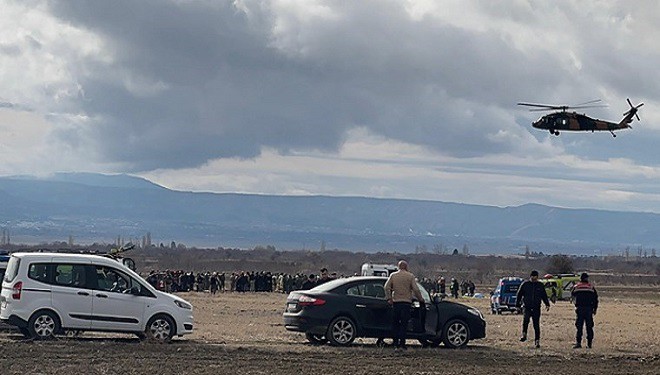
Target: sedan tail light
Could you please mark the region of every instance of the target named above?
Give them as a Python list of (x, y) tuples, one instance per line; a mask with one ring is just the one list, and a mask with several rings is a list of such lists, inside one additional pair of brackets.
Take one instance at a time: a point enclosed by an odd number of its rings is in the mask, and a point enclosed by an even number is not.
[(320, 298), (316, 298), (304, 295), (301, 295), (298, 301), (298, 305), (301, 306), (316, 306), (323, 305), (327, 302), (326, 301)]
[(16, 300), (20, 300), (21, 296), (23, 283), (20, 281), (16, 283), (15, 283), (12, 289), (12, 299)]

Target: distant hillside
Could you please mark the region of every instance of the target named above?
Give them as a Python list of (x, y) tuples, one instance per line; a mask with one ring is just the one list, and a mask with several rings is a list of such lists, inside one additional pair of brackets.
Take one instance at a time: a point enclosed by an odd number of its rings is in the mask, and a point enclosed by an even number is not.
[(660, 242), (660, 215), (653, 214), (576, 209), (564, 209), (533, 204), (507, 208), (429, 201), (343, 197), (308, 196), (304, 197), (200, 193), (173, 191), (141, 178), (125, 175), (59, 174), (49, 178), (17, 177), (0, 177), (0, 226), (10, 232), (13, 242), (23, 241), (33, 243), (57, 240), (66, 241), (70, 234), (79, 242), (110, 242), (119, 236), (127, 238), (140, 238), (149, 231), (155, 243), (175, 241), (198, 246), (253, 246), (259, 244), (269, 244), (288, 249), (304, 248), (318, 249), (323, 242), (327, 248), (374, 251), (383, 250), (414, 251), (416, 247), (424, 246), (429, 250), (442, 246), (453, 249), (467, 245), (472, 253), (516, 252), (528, 244), (533, 251), (590, 253), (594, 251), (611, 252), (629, 246), (657, 247)]

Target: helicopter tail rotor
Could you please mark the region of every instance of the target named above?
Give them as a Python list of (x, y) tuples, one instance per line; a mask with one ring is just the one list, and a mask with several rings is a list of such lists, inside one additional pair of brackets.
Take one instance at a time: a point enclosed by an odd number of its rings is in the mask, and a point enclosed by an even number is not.
[(641, 103), (636, 106), (633, 105), (629, 98), (627, 98), (627, 101), (630, 107), (628, 111), (624, 113), (624, 116), (630, 116), (630, 118), (635, 117), (639, 121), (641, 121), (637, 113), (640, 107), (644, 105), (644, 103)]

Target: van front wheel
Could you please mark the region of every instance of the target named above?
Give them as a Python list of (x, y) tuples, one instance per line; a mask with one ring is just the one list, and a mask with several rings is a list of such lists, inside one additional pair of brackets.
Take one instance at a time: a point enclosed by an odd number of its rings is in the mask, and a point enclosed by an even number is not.
[(164, 342), (169, 342), (175, 334), (176, 330), (176, 326), (173, 319), (166, 315), (156, 315), (150, 319), (147, 325), (145, 333), (148, 338), (155, 341)]
[(45, 340), (53, 338), (56, 332), (60, 331), (60, 325), (58, 317), (52, 312), (47, 310), (43, 310), (35, 313), (29, 319), (27, 328), (31, 338), (38, 340)]

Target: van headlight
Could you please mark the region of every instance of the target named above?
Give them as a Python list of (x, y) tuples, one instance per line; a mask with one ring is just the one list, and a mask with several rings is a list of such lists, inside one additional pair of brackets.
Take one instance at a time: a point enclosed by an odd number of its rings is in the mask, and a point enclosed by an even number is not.
[(467, 311), (472, 314), (476, 316), (477, 316), (483, 320), (484, 318), (483, 314), (480, 311), (480, 310), (473, 308), (468, 308)]
[(174, 300), (174, 303), (180, 308), (186, 309), (188, 310), (192, 310), (192, 305), (188, 304), (188, 303), (177, 300)]

